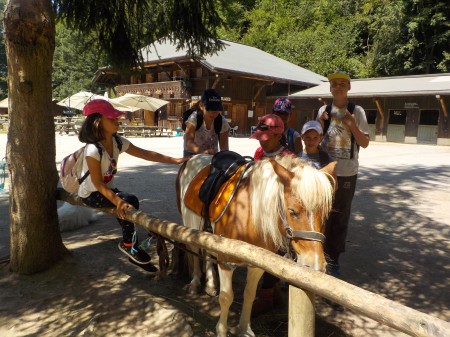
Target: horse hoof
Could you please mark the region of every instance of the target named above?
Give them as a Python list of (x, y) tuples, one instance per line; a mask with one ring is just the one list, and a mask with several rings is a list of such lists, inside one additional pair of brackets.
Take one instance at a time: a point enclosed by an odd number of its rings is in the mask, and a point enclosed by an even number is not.
[(206, 287), (205, 289), (205, 293), (211, 297), (216, 297), (218, 294), (217, 289), (212, 287)]

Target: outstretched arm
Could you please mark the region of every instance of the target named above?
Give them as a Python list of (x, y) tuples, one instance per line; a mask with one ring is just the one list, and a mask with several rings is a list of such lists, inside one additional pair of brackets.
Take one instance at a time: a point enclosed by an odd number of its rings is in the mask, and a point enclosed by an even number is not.
[(130, 143), (130, 144), (126, 152), (131, 155), (145, 160), (162, 163), (173, 164), (180, 164), (184, 162), (190, 158), (188, 157), (176, 158), (164, 155), (160, 153), (153, 151), (147, 150), (137, 147)]

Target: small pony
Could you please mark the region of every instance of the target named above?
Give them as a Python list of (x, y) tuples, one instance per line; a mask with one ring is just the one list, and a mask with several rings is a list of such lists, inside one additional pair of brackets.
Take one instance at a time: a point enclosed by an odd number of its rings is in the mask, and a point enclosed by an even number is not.
[[(240, 171), (238, 183), (233, 185), (231, 193), (225, 193), (225, 206), (214, 210), (220, 202), (215, 202), (210, 208), (210, 216), (214, 234), (228, 238), (240, 240), (275, 252), (280, 249), (289, 252), (290, 245), (297, 257), (297, 263), (324, 272), (326, 265), (323, 248), (325, 220), (331, 210), (334, 191), (335, 178), (334, 173), (335, 161), (319, 171), (302, 159), (290, 156), (278, 156), (258, 161)], [(202, 171), (207, 170), (212, 158), (210, 155), (196, 155), (181, 167), (177, 179), (177, 195), (184, 225), (191, 228), (203, 229), (202, 217), (191, 204), (198, 202), (190, 191), (195, 187), (193, 182)], [(234, 269), (230, 269), (230, 263), (240, 264), (240, 261), (229, 259), (222, 261), (220, 255), (217, 260), (220, 280), (220, 288), (219, 301), (221, 309), (220, 317), (216, 327), (217, 337), (227, 336), (227, 321), (229, 309), (234, 297), (232, 286), (232, 277)], [(241, 336), (254, 336), (250, 323), (251, 308), (254, 300), (258, 283), (264, 271), (258, 267), (247, 266), (248, 270), (239, 327)], [(207, 261), (206, 270), (206, 293), (215, 295), (215, 272), (211, 262)], [(201, 272), (198, 258), (194, 258), (193, 277), (189, 288), (191, 292), (198, 292), (201, 285)], [(195, 247), (188, 247), (196, 253), (200, 250)]]

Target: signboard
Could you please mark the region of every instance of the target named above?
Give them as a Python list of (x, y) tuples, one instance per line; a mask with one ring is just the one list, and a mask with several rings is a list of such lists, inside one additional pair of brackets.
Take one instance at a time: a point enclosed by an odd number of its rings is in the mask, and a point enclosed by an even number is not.
[(416, 103), (405, 103), (404, 108), (410, 109), (413, 108), (419, 108), (418, 104)]
[[(193, 101), (197, 101), (201, 99), (201, 96), (191, 96), (191, 100)], [(231, 101), (231, 97), (222, 97), (221, 100), (224, 101), (228, 102)]]
[(248, 110), (248, 118), (253, 118), (253, 115), (254, 111), (252, 110)]

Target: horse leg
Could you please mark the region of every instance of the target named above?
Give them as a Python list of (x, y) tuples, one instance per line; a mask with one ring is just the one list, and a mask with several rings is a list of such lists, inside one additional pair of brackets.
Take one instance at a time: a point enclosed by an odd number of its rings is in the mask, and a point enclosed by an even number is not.
[(216, 281), (217, 277), (216, 273), (212, 259), (213, 258), (209, 253), (205, 254), (206, 259), (205, 268), (205, 278), (206, 280), (205, 291), (208, 295), (213, 297), (218, 295), (217, 294), (217, 285)]
[(219, 273), (220, 285), (219, 302), (221, 311), (219, 320), (216, 326), (216, 331), (217, 337), (227, 337), (227, 320), (229, 312), (229, 309), (234, 299), (234, 295), (232, 287), (232, 278), (234, 270), (227, 267), (221, 264), (220, 263), (218, 267)]
[(247, 277), (246, 284), (244, 292), (244, 297), (240, 319), (239, 323), (240, 335), (238, 336), (245, 337), (254, 337), (255, 335), (252, 330), (250, 324), (250, 320), (252, 307), (256, 294), (258, 283), (264, 271), (264, 270), (259, 268), (253, 267), (247, 267)]
[(193, 246), (188, 247), (196, 255), (189, 254), (192, 267), (192, 279), (189, 285), (189, 293), (192, 294), (197, 294), (200, 292), (201, 286), (201, 278), (202, 274), (201, 273), (200, 260), (198, 256), (198, 255), (200, 251), (197, 247)]

